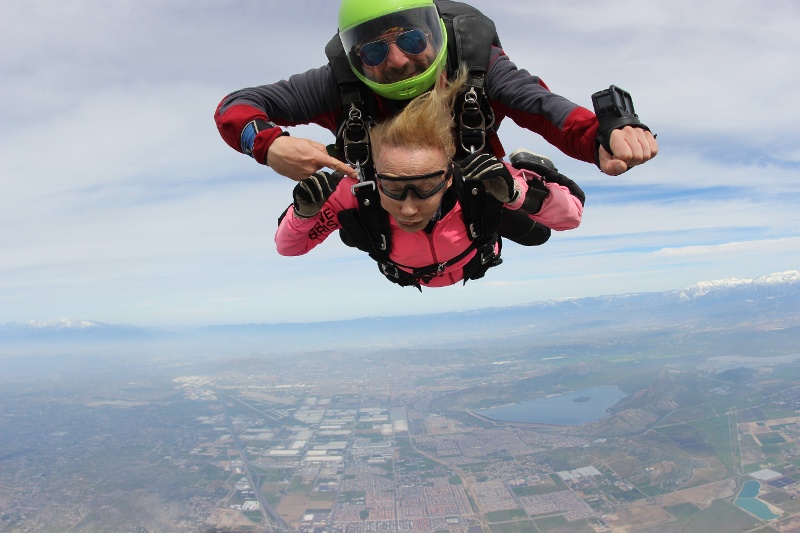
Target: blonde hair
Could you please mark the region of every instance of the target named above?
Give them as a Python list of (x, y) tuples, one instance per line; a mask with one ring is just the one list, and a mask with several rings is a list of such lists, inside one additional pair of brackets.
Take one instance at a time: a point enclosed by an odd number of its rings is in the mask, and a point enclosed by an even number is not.
[(451, 82), (443, 79), (437, 82), (434, 89), (414, 99), (397, 115), (374, 126), (370, 132), (370, 141), (375, 155), (379, 154), (383, 146), (406, 148), (437, 148), (442, 150), (449, 161), (456, 153), (454, 134), (455, 123), (453, 115), (453, 106), (456, 97), (465, 84), (467, 72), (462, 66), (455, 80)]

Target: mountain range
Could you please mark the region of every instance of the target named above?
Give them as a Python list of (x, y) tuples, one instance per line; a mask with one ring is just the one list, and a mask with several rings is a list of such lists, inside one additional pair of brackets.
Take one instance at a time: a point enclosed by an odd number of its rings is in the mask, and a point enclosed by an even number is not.
[(482, 342), (499, 345), (520, 344), (535, 346), (570, 346), (576, 349), (618, 349), (621, 345), (633, 350), (652, 350), (659, 346), (692, 345), (694, 350), (734, 352), (758, 349), (766, 353), (800, 353), (800, 271), (789, 271), (751, 279), (728, 279), (700, 282), (681, 290), (541, 301), (528, 304), (468, 311), (389, 317), (370, 317), (350, 320), (308, 323), (218, 325), (177, 332), (80, 320), (63, 320), (44, 323), (8, 323), (0, 325), (0, 343), (18, 354), (25, 345), (50, 344), (61, 346), (118, 343), (184, 345), (212, 350), (233, 349), (266, 352), (356, 348), (379, 349), (419, 346), (462, 346)]

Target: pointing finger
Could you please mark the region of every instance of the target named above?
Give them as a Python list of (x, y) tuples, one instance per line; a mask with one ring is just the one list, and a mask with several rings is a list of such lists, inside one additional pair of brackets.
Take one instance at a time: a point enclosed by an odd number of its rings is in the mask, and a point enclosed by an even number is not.
[(356, 171), (351, 167), (345, 163), (335, 158), (329, 157), (324, 161), (323, 160), (323, 165), (331, 169), (342, 173), (351, 177), (356, 177)]

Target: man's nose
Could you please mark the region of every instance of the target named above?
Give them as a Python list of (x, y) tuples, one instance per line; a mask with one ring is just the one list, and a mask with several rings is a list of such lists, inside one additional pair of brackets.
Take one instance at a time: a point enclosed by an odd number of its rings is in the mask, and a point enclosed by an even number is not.
[(398, 68), (403, 66), (408, 63), (410, 59), (407, 54), (400, 50), (396, 43), (393, 42), (389, 44), (389, 48), (386, 61), (386, 65), (392, 68)]

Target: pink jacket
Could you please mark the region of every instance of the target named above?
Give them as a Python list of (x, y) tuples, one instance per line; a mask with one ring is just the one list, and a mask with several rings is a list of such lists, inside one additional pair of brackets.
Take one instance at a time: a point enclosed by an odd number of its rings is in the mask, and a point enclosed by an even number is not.
[[(391, 243), (390, 259), (400, 265), (416, 268), (443, 263), (463, 253), (471, 244), (463, 219), (461, 206), (457, 201), (455, 206), (438, 221), (430, 234), (423, 230), (409, 233), (399, 228), (390, 215)], [(340, 211), (358, 207), (350, 187), (358, 181), (347, 176), (338, 184), (337, 188), (325, 203), (317, 216), (307, 219), (296, 217), (291, 207), (278, 227), (275, 238), (278, 253), (284, 256), (303, 255), (324, 241), (328, 236), (341, 227), (337, 216)], [(545, 183), (550, 192), (537, 215), (529, 215), (531, 219), (555, 230), (567, 230), (577, 228), (581, 221), (583, 207), (579, 200), (569, 192), (567, 188), (554, 183)], [(463, 279), (463, 268), (475, 254), (474, 250), (460, 261), (448, 267), (428, 282), (421, 282), (424, 286), (433, 287), (452, 285)], [(515, 210), (520, 208), (528, 188), (526, 180), (539, 177), (531, 172), (516, 169), (505, 163), (522, 189), (518, 199), (514, 204), (505, 204), (506, 208)]]

